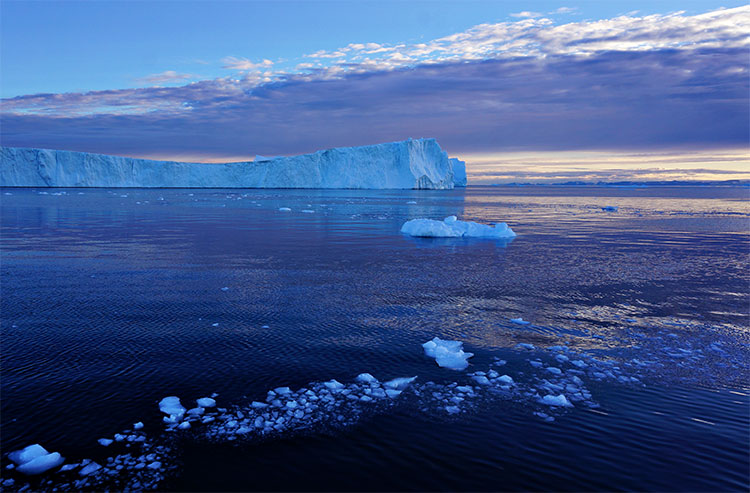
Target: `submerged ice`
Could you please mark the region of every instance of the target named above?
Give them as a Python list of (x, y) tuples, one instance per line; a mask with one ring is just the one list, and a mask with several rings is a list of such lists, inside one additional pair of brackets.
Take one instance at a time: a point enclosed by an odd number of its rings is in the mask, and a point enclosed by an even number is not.
[(404, 141), (356, 147), (328, 149), (309, 154), (286, 157), (262, 158), (255, 161), (217, 164), (156, 161), (78, 152), (0, 147), (0, 187), (148, 187), (264, 188), (425, 189), (448, 189), (466, 185), (465, 162), (449, 158), (434, 139), (409, 139)]
[(454, 216), (450, 216), (441, 221), (426, 219), (412, 219), (403, 224), (400, 232), (416, 237), (466, 237), (500, 239), (509, 239), (515, 237), (516, 233), (504, 223), (500, 223), (492, 225), (482, 224), (470, 221), (460, 221)]

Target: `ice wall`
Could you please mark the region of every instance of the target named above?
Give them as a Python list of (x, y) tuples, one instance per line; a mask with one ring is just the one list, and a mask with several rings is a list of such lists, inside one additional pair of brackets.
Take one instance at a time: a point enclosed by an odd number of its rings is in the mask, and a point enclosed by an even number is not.
[(459, 167), (460, 161), (449, 158), (434, 139), (410, 139), (405, 141), (357, 147), (328, 149), (310, 154), (288, 157), (260, 158), (255, 161), (217, 164), (157, 161), (69, 151), (0, 147), (0, 187), (131, 187), (158, 188), (181, 187), (230, 188), (332, 188), (377, 189), (452, 189), (455, 183), (454, 166)]

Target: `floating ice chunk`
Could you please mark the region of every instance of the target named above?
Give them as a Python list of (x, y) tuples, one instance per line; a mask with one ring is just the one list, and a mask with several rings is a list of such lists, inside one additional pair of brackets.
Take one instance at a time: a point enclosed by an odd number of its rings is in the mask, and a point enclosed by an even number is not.
[(82, 476), (87, 476), (101, 469), (101, 466), (95, 462), (91, 462), (87, 464), (78, 472)]
[(528, 321), (526, 321), (519, 317), (519, 318), (510, 319), (511, 322), (521, 325), (527, 325), (531, 323)]
[(113, 440), (112, 439), (100, 438), (102, 439), (98, 439), (98, 443), (101, 445), (106, 447), (107, 446), (111, 445), (113, 442)]
[(219, 323), (213, 323), (212, 326), (214, 327), (218, 327), (219, 325)]
[(546, 368), (547, 371), (556, 375), (560, 375), (562, 372), (559, 368), (555, 367), (550, 367)]
[(585, 368), (589, 365), (588, 364), (581, 360), (572, 360), (571, 363), (577, 367), (581, 368)]
[(286, 395), (291, 394), (291, 389), (288, 387), (280, 387), (276, 388), (272, 391), (279, 395)]
[(460, 408), (457, 406), (446, 406), (445, 410), (450, 414), (456, 414), (460, 412)]
[(251, 403), (251, 407), (256, 408), (254, 409), (259, 409), (263, 408), (268, 407), (268, 404), (262, 402), (254, 401)]
[(139, 430), (143, 428), (144, 426), (145, 425), (141, 422), (138, 422), (134, 424), (133, 427), (134, 430)]
[(199, 416), (203, 414), (205, 410), (201, 407), (197, 407), (191, 409), (187, 411), (187, 415), (192, 416)]
[(38, 444), (34, 444), (8, 454), (9, 459), (18, 465), (20, 465), (42, 456), (48, 455), (49, 453), (45, 448)]
[(486, 385), (491, 384), (489, 380), (486, 376), (482, 375), (474, 375), (472, 378), (478, 383), (481, 385)]
[(442, 340), (436, 337), (422, 345), (427, 355), (436, 359), (437, 364), (441, 367), (457, 370), (465, 370), (468, 366), (468, 359), (473, 356), (473, 353), (464, 352), (462, 346), (463, 342), (459, 341)]
[(601, 207), (602, 211), (611, 212), (617, 212), (619, 208), (616, 206), (604, 206), (606, 207)]
[(569, 361), (569, 360), (568, 356), (561, 354), (559, 354), (555, 356), (555, 359), (559, 362), (563, 363)]
[(546, 405), (560, 407), (573, 407), (573, 406), (566, 397), (562, 394), (556, 396), (554, 395), (546, 395), (540, 399), (541, 403)]
[(212, 398), (204, 397), (205, 398), (200, 398), (196, 401), (198, 405), (202, 408), (206, 408), (213, 407), (216, 405), (216, 401)]
[(535, 348), (535, 346), (531, 344), (525, 343), (519, 343), (515, 346), (518, 348), (520, 348), (530, 350), (534, 350)]
[(498, 376), (497, 381), (508, 384), (513, 384), (514, 382), (513, 378), (508, 375), (503, 375), (499, 377)]
[(340, 390), (344, 388), (343, 384), (334, 379), (331, 380), (327, 382), (324, 382), (324, 384), (327, 388), (331, 390), (336, 391)]
[(158, 461), (154, 461), (147, 466), (147, 468), (155, 470), (157, 470), (161, 468), (161, 463)]
[(162, 412), (169, 415), (174, 418), (181, 418), (185, 414), (186, 410), (181, 404), (179, 398), (175, 396), (170, 396), (162, 399), (159, 403), (159, 407)]
[(374, 376), (368, 373), (360, 373), (356, 378), (357, 381), (364, 383), (376, 383), (379, 381)]
[(290, 208), (286, 207), (282, 207), (278, 209), (281, 212), (290, 212), (291, 210)]
[(60, 469), (60, 472), (64, 472), (72, 470), (77, 468), (81, 465), (77, 463), (75, 464), (67, 464), (63, 465)]
[(64, 460), (58, 452), (54, 452), (48, 454), (37, 456), (32, 459), (17, 466), (16, 470), (27, 475), (33, 475), (40, 474), (63, 464)]
[(507, 239), (517, 236), (512, 229), (508, 227), (506, 223), (499, 223), (491, 226), (470, 221), (461, 221), (457, 220), (456, 216), (449, 216), (442, 221), (438, 221), (429, 219), (413, 219), (404, 223), (400, 232), (417, 237), (465, 237)]
[(384, 386), (389, 389), (398, 390), (402, 390), (406, 388), (409, 384), (417, 378), (417, 376), (412, 377), (403, 377), (394, 379), (384, 383)]
[(303, 213), (313, 213), (316, 211), (308, 209), (305, 209), (300, 211)]
[(415, 205), (418, 203), (415, 201), (408, 201), (407, 204), (410, 205)]
[(403, 392), (400, 390), (390, 389), (386, 389), (385, 392), (388, 397), (393, 398), (394, 398), (400, 395)]

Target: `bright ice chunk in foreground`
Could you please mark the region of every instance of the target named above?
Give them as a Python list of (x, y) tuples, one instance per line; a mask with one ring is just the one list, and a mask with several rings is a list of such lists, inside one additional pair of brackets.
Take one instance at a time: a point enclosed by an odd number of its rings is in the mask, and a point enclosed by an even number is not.
[(435, 358), (437, 363), (441, 367), (457, 370), (465, 370), (468, 366), (468, 359), (473, 356), (473, 353), (464, 352), (462, 346), (463, 342), (459, 341), (442, 340), (436, 337), (422, 345), (427, 356)]
[(456, 216), (450, 216), (441, 221), (426, 219), (413, 219), (403, 224), (401, 232), (417, 237), (468, 237), (483, 238), (506, 239), (512, 238), (516, 236), (515, 232), (504, 223), (498, 223), (493, 226), (469, 221), (461, 221), (457, 220)]
[(372, 375), (368, 373), (362, 373), (362, 374), (357, 375), (356, 380), (363, 383), (373, 383), (378, 382), (377, 378), (376, 378)]
[(542, 403), (550, 406), (565, 407), (574, 407), (563, 394), (561, 394), (556, 396), (552, 395), (546, 395), (539, 401)]
[(162, 412), (171, 416), (172, 417), (181, 417), (185, 414), (186, 410), (181, 404), (179, 398), (175, 396), (170, 396), (162, 399), (159, 403), (159, 407)]
[(398, 390), (402, 390), (406, 388), (409, 384), (417, 378), (417, 376), (412, 377), (403, 377), (394, 379), (384, 383), (384, 386), (388, 389)]
[(205, 398), (200, 398), (196, 401), (198, 405), (199, 406), (203, 408), (213, 407), (216, 405), (216, 401), (212, 398), (204, 397)]
[(291, 210), (290, 208), (286, 207), (282, 207), (278, 209), (281, 212), (290, 212)]
[(526, 321), (519, 317), (519, 318), (510, 319), (511, 322), (521, 325), (526, 325), (531, 323), (528, 321)]
[(39, 474), (59, 466), (63, 464), (64, 459), (58, 452), (48, 454), (39, 456), (18, 466), (16, 470), (24, 474), (31, 475)]
[(47, 455), (50, 453), (39, 444), (33, 444), (22, 449), (9, 453), (8, 458), (18, 465), (23, 464), (41, 456)]

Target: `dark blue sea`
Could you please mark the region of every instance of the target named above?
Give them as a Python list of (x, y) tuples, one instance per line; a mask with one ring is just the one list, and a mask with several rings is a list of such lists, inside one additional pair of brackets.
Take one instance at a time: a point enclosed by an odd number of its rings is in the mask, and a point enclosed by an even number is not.
[[(451, 191), (43, 189), (0, 189), (0, 339), (0, 473), (3, 489), (120, 490), (214, 491), (359, 490), (511, 491), (534, 490), (748, 491), (750, 485), (750, 190), (745, 187), (470, 187)], [(413, 238), (399, 233), (404, 221), (415, 218), (441, 219), (449, 215), (483, 223), (506, 222), (518, 235), (511, 240)], [(29, 477), (12, 470), (6, 454), (36, 442), (62, 455), (71, 469)], [(463, 349), (474, 354), (464, 371), (440, 368), (421, 346), (435, 337), (463, 342)], [(196, 410), (184, 426), (164, 422), (160, 399), (176, 395), (186, 409), (196, 408), (196, 399), (213, 395), (217, 406)], [(366, 371), (381, 383), (355, 380)], [(550, 405), (551, 400), (564, 396), (569, 406)], [(386, 380), (417, 376), (409, 383)]]

